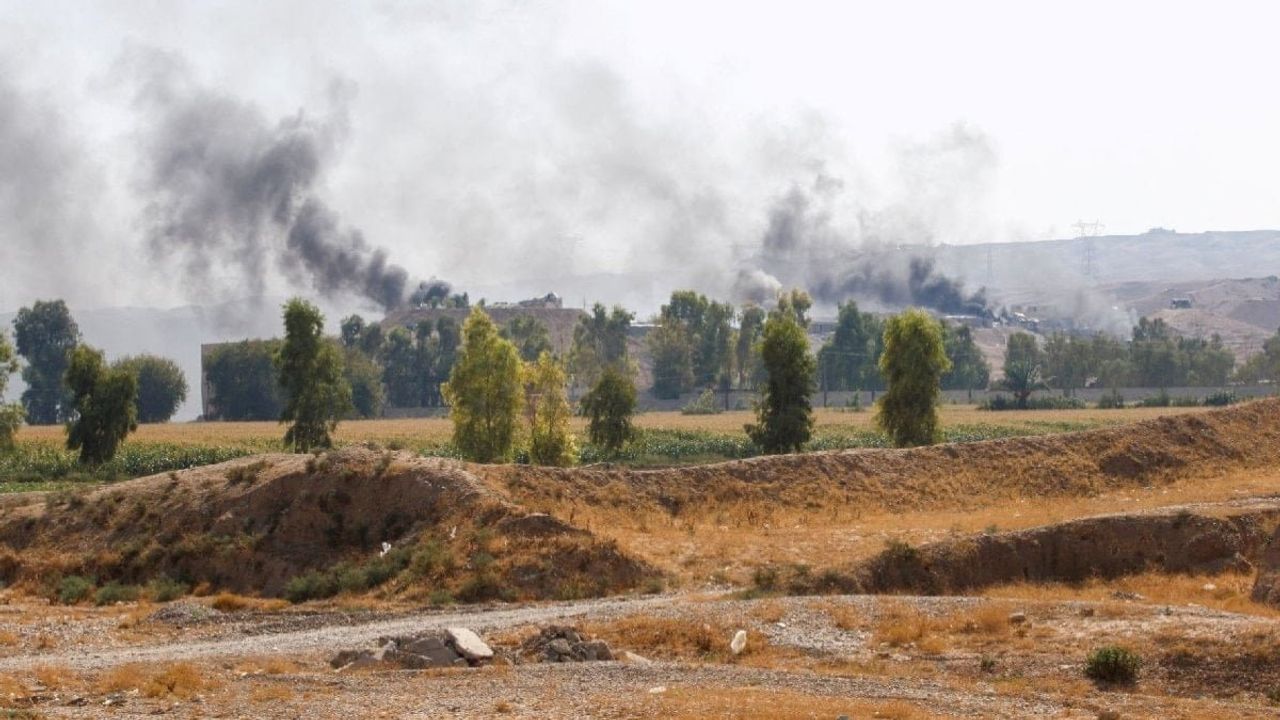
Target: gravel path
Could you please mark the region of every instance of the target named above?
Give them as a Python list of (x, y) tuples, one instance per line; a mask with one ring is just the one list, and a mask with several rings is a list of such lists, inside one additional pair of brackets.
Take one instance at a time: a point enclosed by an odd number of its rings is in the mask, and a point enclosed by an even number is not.
[(381, 636), (404, 635), (452, 626), (464, 626), (483, 632), (536, 623), (544, 623), (587, 617), (595, 619), (653, 610), (679, 602), (679, 596), (666, 595), (641, 598), (618, 598), (506, 608), (475, 608), (449, 612), (429, 611), (356, 624), (328, 625), (316, 628), (260, 633), (251, 626), (246, 627), (240, 636), (206, 640), (170, 642), (156, 645), (120, 648), (85, 648), (23, 654), (0, 659), (0, 670), (27, 669), (38, 664), (60, 664), (78, 670), (88, 670), (134, 662), (176, 661), (261, 654), (301, 654), (368, 645)]

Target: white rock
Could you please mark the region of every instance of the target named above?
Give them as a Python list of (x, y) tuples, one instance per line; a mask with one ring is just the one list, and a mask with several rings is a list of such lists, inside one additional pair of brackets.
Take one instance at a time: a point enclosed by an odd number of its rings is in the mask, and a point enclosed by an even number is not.
[(665, 686), (656, 686), (649, 689), (648, 692), (651, 694), (658, 694), (665, 693), (667, 689)]
[(734, 635), (730, 643), (730, 648), (734, 655), (740, 654), (745, 648), (747, 640), (747, 631), (739, 629)]
[(468, 628), (455, 627), (446, 629), (446, 634), (454, 648), (465, 658), (475, 661), (492, 659), (494, 655), (493, 650), (475, 633)]
[(644, 665), (651, 665), (653, 661), (645, 657), (629, 651), (623, 651), (620, 656), (621, 661), (631, 664)]
[(1212, 583), (1207, 583), (1202, 586), (1202, 590), (1207, 592), (1211, 592), (1217, 589), (1216, 585)]

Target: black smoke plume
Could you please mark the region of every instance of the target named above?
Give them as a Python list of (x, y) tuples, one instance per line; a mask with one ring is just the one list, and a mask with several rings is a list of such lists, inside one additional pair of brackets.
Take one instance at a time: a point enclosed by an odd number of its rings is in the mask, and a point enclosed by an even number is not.
[(130, 63), (139, 73), (138, 107), (149, 125), (144, 132), (145, 150), (141, 184), (147, 197), (148, 247), (155, 260), (175, 260), (182, 266), (188, 285), (206, 293), (214, 289), (247, 291), (254, 297), (263, 296), (272, 263), (296, 285), (307, 285), (328, 297), (353, 292), (389, 310), (403, 304), (409, 273), (388, 261), (386, 251), (368, 245), (359, 229), (344, 228), (336, 213), (317, 196), (316, 189), (346, 129), (344, 93), (334, 90), (332, 114), (317, 121), (300, 113), (271, 123), (256, 106), (199, 85), (180, 59), (154, 52), (137, 54)]
[[(933, 260), (919, 255), (905, 260), (902, 254), (863, 247), (851, 238), (862, 233), (835, 227), (833, 203), (844, 184), (821, 173), (810, 188), (795, 186), (772, 205), (762, 243), (761, 269), (740, 269), (734, 289), (739, 300), (753, 299), (766, 289), (787, 286), (805, 287), (819, 303), (835, 305), (851, 299), (873, 302), (887, 308), (921, 306), (946, 314), (987, 315), (991, 312), (984, 290), (968, 293), (960, 282), (936, 271)], [(870, 246), (925, 245), (931, 238), (898, 236), (877, 238)], [(871, 218), (871, 225), (884, 226), (879, 218)]]

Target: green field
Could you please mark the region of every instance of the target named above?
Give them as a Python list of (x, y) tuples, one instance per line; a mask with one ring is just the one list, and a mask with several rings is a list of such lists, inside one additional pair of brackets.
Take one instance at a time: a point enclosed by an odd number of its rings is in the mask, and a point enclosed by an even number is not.
[[(251, 454), (281, 451), (282, 426), (273, 422), (251, 423), (176, 423), (143, 426), (125, 442), (114, 461), (92, 470), (79, 465), (74, 454), (63, 449), (64, 429), (56, 426), (22, 428), (15, 451), (0, 455), (0, 493), (58, 489), (77, 484), (107, 482), (212, 464)], [(703, 463), (750, 457), (759, 453), (743, 433), (743, 425), (754, 420), (749, 412), (736, 411), (713, 415), (683, 415), (671, 412), (641, 414), (637, 417), (638, 437), (618, 456), (610, 457), (583, 440), (583, 422), (576, 421), (581, 463), (609, 461), (640, 467)], [(1186, 408), (1133, 408), (1121, 410), (1069, 410), (990, 413), (967, 406), (945, 406), (941, 409), (944, 441), (965, 442), (1083, 430), (1194, 410)], [(446, 418), (350, 421), (339, 425), (337, 444), (372, 443), (388, 448), (408, 450), (430, 456), (456, 456), (449, 441), (451, 426)], [(819, 409), (815, 414), (815, 434), (807, 450), (830, 450), (889, 446), (887, 439), (875, 426), (873, 413)]]

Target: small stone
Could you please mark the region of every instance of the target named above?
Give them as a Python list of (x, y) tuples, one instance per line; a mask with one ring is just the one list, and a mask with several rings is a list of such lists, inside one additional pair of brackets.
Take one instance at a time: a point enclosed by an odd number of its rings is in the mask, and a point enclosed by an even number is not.
[(738, 655), (745, 649), (747, 641), (747, 634), (745, 630), (740, 629), (734, 635), (730, 643), (730, 649), (734, 655)]
[(668, 689), (664, 686), (656, 686), (649, 689), (648, 692), (651, 694), (658, 694), (665, 693)]
[(446, 634), (450, 643), (458, 653), (470, 661), (477, 662), (491, 660), (494, 654), (492, 649), (474, 632), (467, 628), (455, 627), (446, 629)]
[(1025, 613), (1021, 612), (1013, 612), (1008, 617), (1008, 622), (1015, 625), (1022, 624), (1027, 621), (1027, 617)]

